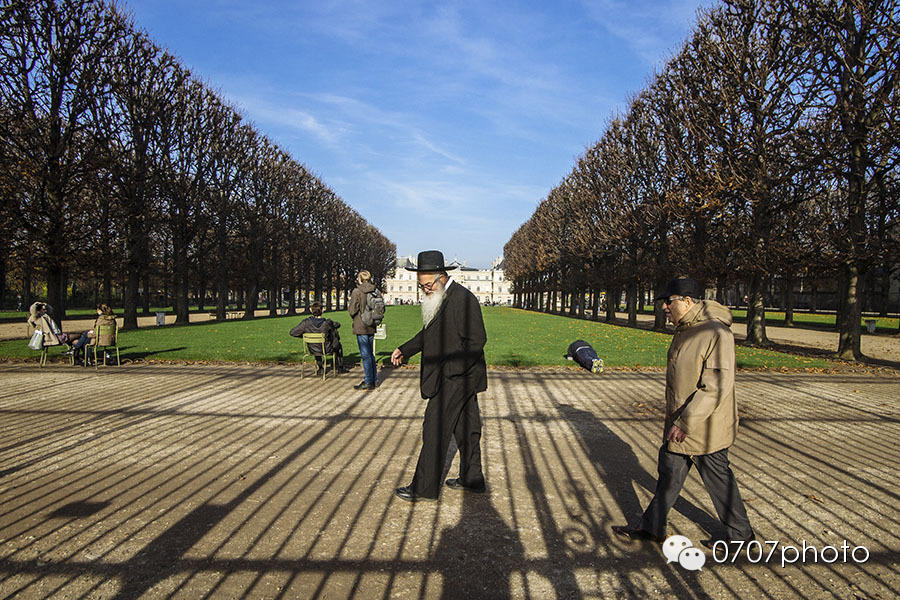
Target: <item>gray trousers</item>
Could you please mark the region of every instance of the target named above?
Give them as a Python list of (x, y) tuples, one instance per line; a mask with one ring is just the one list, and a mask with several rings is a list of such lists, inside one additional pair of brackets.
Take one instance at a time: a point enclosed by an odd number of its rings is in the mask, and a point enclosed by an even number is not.
[(725, 526), (727, 539), (744, 540), (751, 537), (753, 533), (734, 475), (729, 465), (727, 448), (708, 455), (687, 455), (669, 452), (665, 444), (659, 449), (658, 466), (658, 478), (654, 497), (643, 515), (640, 528), (660, 538), (665, 538), (667, 515), (679, 496), (691, 466), (696, 465), (701, 478), (710, 497), (719, 519)]

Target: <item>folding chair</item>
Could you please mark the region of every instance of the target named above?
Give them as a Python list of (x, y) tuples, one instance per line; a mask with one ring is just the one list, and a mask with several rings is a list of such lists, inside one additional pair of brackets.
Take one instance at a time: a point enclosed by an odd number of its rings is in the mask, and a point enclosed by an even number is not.
[[(117, 323), (111, 324), (102, 324), (98, 326), (93, 338), (85, 345), (84, 352), (84, 365), (87, 366), (88, 354), (88, 347), (93, 351), (95, 369), (99, 369), (99, 356), (97, 352), (99, 348), (103, 348), (104, 352), (103, 357), (103, 363), (106, 367), (107, 348), (115, 348), (117, 365), (120, 366), (120, 355), (117, 340)], [(112, 340), (111, 343), (100, 345), (101, 339)]]
[[(325, 333), (304, 333), (302, 337), (304, 349), (304, 353), (301, 358), (301, 380), (303, 377), (306, 357), (311, 356), (315, 359), (315, 354), (311, 353), (309, 349), (309, 344), (320, 344), (322, 349), (323, 363), (323, 381), (325, 380), (327, 372), (327, 363), (328, 355), (324, 352), (325, 344)], [(333, 373), (337, 376), (336, 361), (336, 351), (331, 353)]]

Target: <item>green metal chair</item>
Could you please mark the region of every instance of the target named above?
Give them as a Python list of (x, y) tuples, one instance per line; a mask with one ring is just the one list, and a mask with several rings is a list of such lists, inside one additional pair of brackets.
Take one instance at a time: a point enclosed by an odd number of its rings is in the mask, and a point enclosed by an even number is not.
[[(84, 364), (86, 367), (89, 353), (87, 348), (90, 348), (94, 357), (94, 363), (95, 369), (99, 368), (99, 360), (98, 349), (103, 348), (103, 363), (106, 367), (107, 350), (115, 347), (117, 367), (121, 365), (120, 360), (120, 354), (117, 339), (117, 323), (112, 324), (102, 324), (98, 326), (93, 338), (86, 344), (84, 354)], [(103, 345), (99, 344), (101, 339), (112, 340), (112, 343)]]
[[(309, 344), (320, 344), (323, 351), (323, 371), (322, 376), (324, 381), (327, 374), (327, 368), (328, 354), (324, 353), (325, 343), (325, 333), (304, 333), (302, 337), (303, 342), (304, 352), (301, 358), (301, 379), (303, 378), (305, 366), (305, 362), (306, 357), (311, 356), (315, 359), (315, 355), (309, 351)], [(337, 376), (338, 372), (336, 366), (336, 351), (331, 353), (332, 363), (332, 371)]]

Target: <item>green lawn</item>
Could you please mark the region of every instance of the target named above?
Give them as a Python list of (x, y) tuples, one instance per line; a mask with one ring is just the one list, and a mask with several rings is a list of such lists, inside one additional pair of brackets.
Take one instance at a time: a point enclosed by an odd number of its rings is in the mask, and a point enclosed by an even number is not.
[[(573, 365), (563, 357), (567, 347), (575, 339), (583, 339), (592, 344), (607, 366), (616, 367), (664, 366), (670, 335), (503, 307), (485, 307), (483, 311), (488, 337), (486, 356), (489, 365), (536, 366)], [(286, 316), (245, 321), (238, 320), (144, 329), (120, 333), (119, 343), (123, 358), (202, 361), (296, 362), (303, 353), (299, 341), (289, 336), (288, 331), (303, 318)], [(388, 357), (393, 349), (416, 333), (421, 326), (420, 308), (416, 306), (389, 306), (386, 314), (387, 340), (376, 340), (376, 354), (380, 362)], [(749, 348), (739, 347), (737, 351), (738, 366), (753, 368), (821, 368), (835, 365), (829, 361)], [(346, 359), (351, 363), (360, 360), (348, 313), (342, 311), (325, 315), (341, 323), (340, 331)], [(0, 341), (0, 357), (37, 357), (38, 353), (29, 349), (24, 340)], [(409, 362), (417, 364), (417, 356)]]

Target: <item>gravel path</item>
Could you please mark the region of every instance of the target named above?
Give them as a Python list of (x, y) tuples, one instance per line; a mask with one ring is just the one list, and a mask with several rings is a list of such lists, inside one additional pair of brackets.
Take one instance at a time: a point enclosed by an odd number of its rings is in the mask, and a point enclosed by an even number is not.
[[(570, 370), (490, 370), (488, 391), (479, 398), (484, 420), (482, 447), (489, 493), (481, 496), (446, 489), (437, 503), (409, 504), (393, 496), (393, 488), (409, 482), (418, 451), (424, 402), (418, 396), (416, 368), (382, 371), (383, 385), (372, 393), (354, 392), (357, 373), (326, 381), (304, 378), (292, 367), (140, 365), (100, 368), (0, 364), (0, 598), (631, 598), (895, 598), (900, 594), (898, 484), (900, 461), (900, 378), (894, 375), (739, 373), (737, 387), (742, 403), (742, 431), (730, 455), (758, 538), (782, 544), (768, 561), (755, 562), (756, 552), (719, 565), (708, 550), (701, 572), (668, 563), (656, 544), (622, 543), (609, 528), (637, 516), (654, 486), (664, 384), (661, 371), (610, 371), (597, 376)], [(687, 536), (695, 545), (716, 527), (708, 497), (694, 474), (670, 518), (670, 532)], [(811, 559), (781, 565), (781, 548), (834, 546), (837, 553), (846, 539), (849, 553), (832, 564)]]

